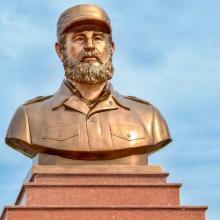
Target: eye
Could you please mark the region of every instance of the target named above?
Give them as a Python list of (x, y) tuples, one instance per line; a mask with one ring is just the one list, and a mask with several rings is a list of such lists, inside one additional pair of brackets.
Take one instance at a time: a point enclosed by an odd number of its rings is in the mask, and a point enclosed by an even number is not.
[(75, 43), (76, 42), (84, 42), (85, 41), (85, 37), (81, 36), (77, 36), (73, 39)]
[(103, 40), (103, 36), (99, 35), (95, 35), (94, 38), (95, 41), (102, 41)]

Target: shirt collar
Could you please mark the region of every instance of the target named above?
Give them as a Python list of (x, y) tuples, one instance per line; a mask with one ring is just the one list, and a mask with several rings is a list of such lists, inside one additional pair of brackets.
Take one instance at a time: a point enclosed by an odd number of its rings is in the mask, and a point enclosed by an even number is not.
[[(65, 82), (66, 79), (64, 79), (58, 91), (54, 94), (53, 99), (52, 106), (52, 110), (54, 110), (64, 105), (66, 106), (67, 105), (75, 109), (77, 106), (77, 110), (79, 110), (85, 114), (89, 112), (89, 108), (86, 103), (81, 100), (77, 92), (75, 93), (69, 88)], [(105, 110), (105, 108), (112, 109), (113, 107), (116, 108), (116, 106), (120, 106), (128, 110), (130, 109), (127, 102), (125, 98), (116, 91), (114, 89), (111, 83), (109, 81), (108, 84), (106, 88), (110, 91), (108, 97), (103, 100), (98, 100), (97, 103), (94, 108), (97, 106), (102, 109)], [(77, 102), (77, 104), (73, 104), (73, 100)], [(81, 102), (79, 104), (78, 100), (79, 101)]]

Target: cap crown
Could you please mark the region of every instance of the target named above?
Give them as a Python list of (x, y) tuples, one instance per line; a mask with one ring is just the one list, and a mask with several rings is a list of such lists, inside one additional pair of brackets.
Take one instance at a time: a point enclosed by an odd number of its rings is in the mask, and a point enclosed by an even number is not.
[(100, 26), (105, 29), (106, 32), (111, 33), (111, 29), (110, 20), (106, 12), (100, 7), (95, 5), (89, 4), (81, 4), (69, 8), (62, 13), (59, 18), (57, 24), (57, 38), (59, 39), (60, 36), (70, 28), (74, 27), (75, 26), (86, 24), (94, 24)]

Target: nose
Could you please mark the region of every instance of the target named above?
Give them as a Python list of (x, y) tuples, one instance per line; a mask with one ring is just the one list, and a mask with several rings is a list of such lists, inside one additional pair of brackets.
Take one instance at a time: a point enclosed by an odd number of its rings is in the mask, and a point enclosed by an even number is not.
[(94, 45), (93, 40), (92, 38), (87, 38), (87, 40), (84, 48), (86, 49), (84, 50), (90, 51), (95, 49)]

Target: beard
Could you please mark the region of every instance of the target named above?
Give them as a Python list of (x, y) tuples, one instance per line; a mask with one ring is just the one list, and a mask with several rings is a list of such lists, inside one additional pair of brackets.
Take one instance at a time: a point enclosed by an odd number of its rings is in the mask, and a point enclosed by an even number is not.
[[(69, 61), (69, 60), (66, 53), (64, 53), (64, 58), (63, 63), (65, 71), (65, 75), (67, 79), (76, 81), (77, 82), (89, 84), (98, 84), (104, 82), (111, 79), (113, 75), (114, 69), (112, 62), (112, 56), (110, 55), (107, 61), (108, 62), (103, 63), (102, 58), (96, 50), (92, 51), (88, 51), (90, 52), (82, 51), (79, 57), (78, 61), (74, 62)], [(99, 62), (99, 64), (95, 63), (83, 62), (83, 59), (88, 56), (92, 56), (96, 58)]]

